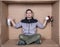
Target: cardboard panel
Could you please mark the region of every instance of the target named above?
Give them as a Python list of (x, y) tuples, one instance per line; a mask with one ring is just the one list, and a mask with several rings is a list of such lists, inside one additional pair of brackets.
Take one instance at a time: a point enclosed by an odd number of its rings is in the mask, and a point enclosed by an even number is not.
[(2, 10), (2, 3), (0, 1), (0, 7), (1, 5), (0, 10), (0, 36), (1, 34), (1, 22)]
[(1, 0), (4, 1), (59, 1), (57, 0)]
[[(59, 1), (59, 29), (60, 27), (60, 0)], [(59, 46), (60, 44), (60, 28), (59, 30)]]
[(59, 2), (57, 2), (54, 4), (53, 4), (52, 8), (53, 6), (52, 12), (53, 18), (54, 20), (52, 24), (53, 24), (52, 29), (52, 39), (57, 43), (59, 43)]
[(56, 0), (1, 0), (4, 1), (58, 1)]
[(9, 2), (9, 4), (12, 3), (53, 3), (59, 0), (1, 0), (8, 4)]
[[(53, 16), (54, 22), (52, 23), (53, 27), (52, 25), (51, 27), (51, 23), (48, 24), (45, 29), (39, 29), (38, 27), (37, 32), (37, 33), (41, 34), (42, 37), (46, 39), (53, 39), (55, 42), (60, 44), (60, 28), (59, 30), (60, 26), (60, 12), (59, 14), (60, 10), (60, 2), (57, 2), (55, 3), (54, 2), (59, 0), (9, 0), (11, 1), (9, 2), (6, 1), (10, 1), (8, 0), (1, 0), (7, 2), (8, 3), (19, 3), (21, 4), (10, 4), (7, 6), (8, 5), (2, 2), (1, 3), (3, 4), (0, 4), (1, 7), (0, 8), (1, 11), (0, 12), (1, 13), (0, 16), (0, 34), (2, 43), (4, 43), (9, 39), (18, 39), (19, 34), (23, 33), (22, 32), (22, 30), (21, 29), (23, 28), (18, 29), (16, 29), (12, 27), (8, 27), (6, 22), (7, 16), (12, 17), (14, 19), (15, 19), (16, 22), (18, 22), (25, 17), (25, 13), (26, 9), (31, 8), (34, 12), (34, 18), (38, 19), (39, 21), (39, 22), (43, 23), (45, 17), (49, 15), (52, 16)], [(35, 4), (36, 3), (54, 3), (53, 5), (51, 4)], [(24, 4), (24, 2), (27, 3), (29, 4)], [(30, 3), (34, 3), (34, 4), (32, 4)], [(22, 4), (20, 3), (22, 2)], [(2, 16), (2, 17), (1, 18), (1, 16)], [(2, 21), (1, 22), (1, 20), (2, 20)]]
[(2, 10), (2, 5), (1, 7), (2, 3), (0, 2), (0, 47), (1, 47), (1, 18), (2, 14), (1, 13), (2, 13), (1, 8)]
[[(31, 9), (33, 10), (34, 14), (34, 18), (35, 18), (39, 20), (39, 22), (43, 23), (43, 22), (45, 18), (45, 17), (49, 15), (50, 17), (52, 14), (52, 8), (51, 4), (12, 4), (8, 5), (8, 16), (13, 18), (14, 20), (15, 18), (16, 24), (18, 22), (25, 17), (25, 13), (26, 9), (30, 8)], [(51, 39), (51, 23), (49, 23), (45, 29), (38, 29), (40, 28), (37, 29), (38, 33), (42, 35), (43, 38), (47, 39)], [(19, 34), (23, 33), (21, 31), (23, 30), (19, 29), (16, 29), (12, 27), (9, 27), (9, 39), (18, 39)]]
[(2, 2), (2, 12), (1, 23), (1, 39), (2, 43), (5, 43), (8, 39), (8, 27), (6, 23), (6, 19), (8, 15), (7, 16), (8, 10), (7, 12), (8, 8), (7, 5)]

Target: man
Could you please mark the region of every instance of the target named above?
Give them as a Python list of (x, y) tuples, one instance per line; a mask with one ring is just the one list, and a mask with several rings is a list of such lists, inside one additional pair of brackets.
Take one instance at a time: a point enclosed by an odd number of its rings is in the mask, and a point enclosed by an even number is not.
[(46, 26), (47, 22), (49, 19), (46, 20), (46, 18), (43, 24), (37, 21), (39, 20), (35, 19), (34, 19), (33, 15), (33, 11), (31, 9), (27, 9), (26, 11), (26, 15), (25, 19), (22, 19), (19, 23), (15, 23), (12, 19), (11, 22), (13, 25), (13, 27), (18, 28), (22, 27), (23, 29), (23, 33), (19, 35), (19, 40), (18, 45), (22, 45), (34, 43), (40, 44), (41, 42), (41, 35), (39, 34), (37, 34), (36, 28), (39, 27), (40, 28), (44, 28)]

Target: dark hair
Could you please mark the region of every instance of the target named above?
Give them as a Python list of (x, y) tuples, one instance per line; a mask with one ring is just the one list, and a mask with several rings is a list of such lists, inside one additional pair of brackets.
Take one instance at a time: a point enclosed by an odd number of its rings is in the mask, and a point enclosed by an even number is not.
[(31, 11), (32, 14), (34, 12), (30, 9), (27, 9), (26, 12), (27, 15), (27, 11)]

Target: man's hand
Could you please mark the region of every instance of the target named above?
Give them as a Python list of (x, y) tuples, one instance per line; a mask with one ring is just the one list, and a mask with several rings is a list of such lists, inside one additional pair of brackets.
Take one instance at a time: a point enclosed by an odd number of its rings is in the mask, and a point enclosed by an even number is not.
[(48, 16), (44, 19), (48, 22), (51, 22), (51, 20), (50, 16)]
[(45, 27), (48, 21), (49, 23), (51, 21), (50, 18), (51, 20), (50, 16), (47, 16), (44, 21), (43, 26)]
[(44, 19), (46, 19), (46, 21), (50, 19), (49, 18), (48, 16)]
[(15, 23), (14, 19), (10, 17), (11, 18), (8, 18), (10, 22), (10, 24), (14, 27), (15, 27)]

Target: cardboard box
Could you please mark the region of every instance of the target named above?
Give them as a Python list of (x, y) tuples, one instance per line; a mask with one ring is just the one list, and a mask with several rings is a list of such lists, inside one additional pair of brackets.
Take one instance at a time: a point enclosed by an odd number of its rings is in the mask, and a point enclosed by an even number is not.
[[(53, 22), (52, 23), (48, 23), (45, 29), (39, 29), (38, 27), (37, 32), (37, 33), (41, 34), (42, 38), (43, 39), (47, 40), (47, 42), (51, 42), (48, 40), (52, 40), (59, 45), (60, 43), (60, 28), (59, 30), (60, 26), (60, 19), (59, 21), (60, 17), (59, 14), (60, 16), (59, 11), (60, 13), (60, 3), (59, 5), (60, 1), (58, 0), (9, 0), (11, 1), (7, 0), (3, 0), (2, 2), (1, 0), (1, 21), (0, 25), (1, 23), (0, 29), (1, 27), (1, 43), (4, 44), (7, 42), (9, 41), (7, 40), (11, 40), (20, 39), (18, 37), (20, 33), (21, 35), (22, 31), (20, 27), (20, 29), (16, 29), (12, 27), (7, 25), (7, 18), (9, 17), (13, 17), (11, 18), (15, 19), (16, 22), (18, 22), (26, 16), (24, 15), (27, 8), (28, 9), (29, 8), (33, 10), (34, 14), (34, 18), (38, 19), (39, 21), (39, 22), (43, 23), (44, 20), (47, 15), (48, 17), (48, 15), (53, 17)], [(46, 43), (46, 44), (47, 44), (48, 43)]]

